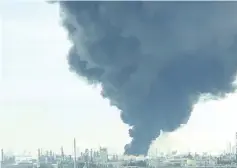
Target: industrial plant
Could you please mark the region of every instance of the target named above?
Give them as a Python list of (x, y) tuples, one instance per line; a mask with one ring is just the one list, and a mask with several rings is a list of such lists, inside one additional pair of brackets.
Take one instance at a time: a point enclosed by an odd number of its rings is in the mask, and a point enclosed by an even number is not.
[(146, 168), (144, 167), (151, 168), (237, 168), (237, 132), (236, 134), (236, 142), (235, 149), (228, 149), (223, 153), (215, 156), (207, 153), (200, 154), (194, 153), (190, 153), (182, 154), (177, 152), (179, 151), (174, 151), (168, 154), (161, 153), (157, 153), (151, 156), (127, 156), (123, 155), (109, 154), (108, 149), (101, 147), (97, 150), (87, 149), (83, 152), (79, 153), (76, 152), (76, 140), (74, 137), (74, 148), (73, 155), (69, 155), (65, 154), (63, 147), (61, 147), (61, 154), (56, 154), (51, 150), (43, 152), (42, 149), (38, 149), (38, 154), (36, 159), (31, 156), (8, 156), (4, 154), (4, 150), (1, 149), (1, 168), (126, 168)]

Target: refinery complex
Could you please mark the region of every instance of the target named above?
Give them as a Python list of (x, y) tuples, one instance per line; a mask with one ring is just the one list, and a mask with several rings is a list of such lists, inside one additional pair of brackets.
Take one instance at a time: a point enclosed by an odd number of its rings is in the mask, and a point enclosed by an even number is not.
[[(204, 168), (237, 168), (237, 142), (235, 146), (235, 150), (228, 150), (221, 154), (215, 156), (207, 153), (199, 154), (195, 153), (191, 153), (181, 154), (176, 151), (169, 153), (171, 154), (157, 153), (152, 156), (127, 156), (123, 155), (109, 154), (107, 148), (103, 148), (101, 147), (97, 150), (87, 149), (83, 152), (79, 153), (76, 152), (76, 141), (74, 138), (74, 150), (73, 155), (68, 155), (64, 153), (63, 147), (61, 147), (61, 153), (57, 154), (52, 151), (47, 151), (43, 152), (42, 149), (38, 149), (38, 154), (36, 158), (28, 155), (26, 156), (9, 156), (4, 153), (4, 149), (1, 150), (1, 168), (118, 168), (122, 167), (133, 168), (145, 167), (154, 168)], [(236, 143), (237, 141), (237, 132), (236, 134)]]
[(221, 154), (215, 156), (207, 153), (200, 154), (194, 153), (190, 153), (182, 154), (175, 151), (168, 154), (161, 153), (157, 153), (152, 156), (135, 156), (115, 155), (117, 154), (110, 155), (107, 149), (101, 147), (97, 150), (87, 149), (84, 152), (78, 153), (76, 151), (77, 146), (75, 137), (73, 142), (74, 150), (73, 155), (68, 155), (64, 153), (63, 147), (61, 147), (61, 153), (57, 154), (52, 151), (47, 151), (43, 152), (42, 149), (38, 149), (37, 156), (36, 158), (29, 155), (25, 156), (15, 156), (13, 155), (9, 156), (4, 154), (4, 149), (1, 149), (1, 161), (0, 168), (118, 168), (122, 167), (131, 168), (147, 167), (152, 168), (213, 168), (237, 168), (237, 132), (236, 134), (236, 144), (234, 150), (230, 148), (225, 152)]

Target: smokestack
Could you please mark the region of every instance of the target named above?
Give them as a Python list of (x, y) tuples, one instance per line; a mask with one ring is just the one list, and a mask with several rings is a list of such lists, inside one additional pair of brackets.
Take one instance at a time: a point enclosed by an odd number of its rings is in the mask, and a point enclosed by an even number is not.
[(76, 168), (77, 167), (76, 162), (77, 159), (76, 154), (76, 139), (74, 137), (74, 168)]
[(90, 153), (91, 162), (93, 162), (93, 150), (91, 148)]
[(2, 148), (1, 151), (1, 163), (4, 162), (4, 152)]
[(236, 149), (235, 153), (236, 157), (236, 164), (237, 162), (237, 131), (236, 134)]
[(64, 159), (64, 154), (63, 145), (61, 148), (61, 155), (63, 161)]
[(40, 160), (41, 154), (41, 152), (39, 148), (38, 149), (38, 160)]
[(39, 147), (38, 149), (38, 153), (37, 151), (38, 155), (37, 168), (41, 167), (40, 166), (41, 155), (42, 149), (41, 151)]
[(2, 148), (1, 151), (1, 157), (0, 164), (0, 168), (2, 168), (2, 167), (4, 160), (4, 153)]

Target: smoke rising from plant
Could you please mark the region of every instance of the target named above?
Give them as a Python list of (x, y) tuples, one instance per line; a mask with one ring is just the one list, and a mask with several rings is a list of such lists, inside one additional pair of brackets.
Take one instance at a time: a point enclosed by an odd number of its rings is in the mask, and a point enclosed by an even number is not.
[(121, 110), (121, 118), (123, 122), (131, 126), (129, 134), (132, 139), (131, 143), (125, 146), (125, 154), (147, 154), (150, 143), (159, 136), (160, 130), (173, 131), (188, 120), (193, 105), (201, 93), (208, 93), (219, 96), (233, 91), (233, 83), (237, 70), (237, 2), (153, 2), (139, 1), (127, 2), (123, 1), (119, 2), (89, 2), (80, 2), (60, 2), (62, 13), (63, 23), (69, 33), (69, 37), (73, 44), (68, 55), (68, 60), (71, 70), (84, 77), (91, 83), (100, 83), (102, 87), (102, 95), (110, 100), (112, 105)]

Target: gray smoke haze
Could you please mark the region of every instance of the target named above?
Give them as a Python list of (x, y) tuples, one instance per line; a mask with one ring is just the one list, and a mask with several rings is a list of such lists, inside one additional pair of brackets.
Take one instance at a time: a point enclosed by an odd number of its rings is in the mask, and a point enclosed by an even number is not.
[(134, 2), (90, 2), (80, 2), (60, 2), (62, 13), (63, 23), (69, 33), (69, 37), (73, 44), (68, 56), (68, 61), (72, 70), (84, 77), (91, 83), (101, 83), (103, 90), (101, 95), (110, 99), (111, 103), (121, 110), (121, 118), (123, 122), (131, 126), (129, 134), (132, 139), (131, 143), (125, 146), (125, 154), (147, 154), (150, 143), (158, 137), (161, 129), (165, 131), (173, 131), (187, 122), (193, 105), (197, 100), (201, 93), (208, 93), (219, 96), (234, 91), (232, 83), (237, 71), (237, 2)]

